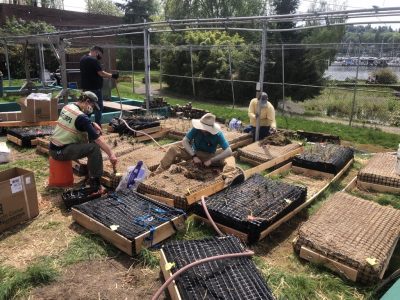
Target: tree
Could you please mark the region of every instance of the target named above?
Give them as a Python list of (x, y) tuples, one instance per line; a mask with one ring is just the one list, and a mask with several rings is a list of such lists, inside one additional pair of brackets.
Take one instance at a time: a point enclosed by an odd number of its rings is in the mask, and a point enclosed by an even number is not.
[[(14, 17), (9, 18), (7, 17), (4, 25), (0, 29), (0, 36), (9, 36), (24, 35), (44, 33), (52, 32), (56, 31), (55, 27), (42, 21), (26, 21), (22, 19), (17, 19)], [(11, 76), (15, 78), (25, 78), (24, 59), (24, 50), (22, 45), (18, 45), (8, 47), (9, 53), (9, 57)], [(33, 73), (33, 77), (38, 77), (39, 63), (37, 48), (27, 46), (28, 55), (31, 59), (31, 70)], [(51, 69), (57, 69), (58, 63), (52, 54), (51, 50), (47, 49), (45, 54), (47, 66)], [(5, 57), (4, 46), (0, 50), (0, 70), (3, 74), (7, 74), (5, 67)], [(33, 64), (32, 62), (37, 62)]]
[(166, 19), (202, 18), (219, 18), (235, 16), (241, 16), (260, 15), (263, 5), (263, 0), (248, 0), (246, 1), (240, 0), (171, 0), (166, 0), (164, 10)]
[(121, 10), (110, 0), (85, 0), (86, 4), (86, 8), (88, 12), (89, 13), (96, 14), (109, 15), (114, 16), (121, 17), (124, 15), (122, 10)]
[(139, 0), (131, 0), (129, 1), (125, 0), (123, 4), (118, 3), (116, 4), (125, 14), (125, 23), (141, 23), (145, 20), (149, 21), (153, 15), (157, 13), (159, 9), (159, 5), (157, 0), (145, 0), (147, 1)]
[[(190, 51), (174, 46), (189, 45), (194, 45), (194, 50), (192, 51), (193, 67), (193, 73), (194, 77), (207, 78), (216, 78), (225, 80), (195, 79), (195, 86), (196, 96), (219, 100), (231, 100), (232, 96), (230, 82), (229, 56), (231, 54), (233, 74), (234, 79), (253, 80), (258, 76), (259, 53), (254, 57), (250, 46), (245, 43), (244, 39), (237, 34), (231, 35), (225, 32), (217, 31), (194, 31), (181, 34), (177, 34), (171, 33), (163, 35), (162, 44), (171, 46), (175, 48), (163, 52), (163, 73), (182, 76), (186, 76), (189, 78), (166, 76), (163, 78), (168, 84), (171, 90), (184, 94), (192, 94), (191, 67)], [(235, 97), (238, 102), (243, 101), (248, 101), (251, 94), (254, 94), (254, 90), (255, 84), (235, 83)], [(196, 45), (206, 46), (204, 48), (196, 49)]]

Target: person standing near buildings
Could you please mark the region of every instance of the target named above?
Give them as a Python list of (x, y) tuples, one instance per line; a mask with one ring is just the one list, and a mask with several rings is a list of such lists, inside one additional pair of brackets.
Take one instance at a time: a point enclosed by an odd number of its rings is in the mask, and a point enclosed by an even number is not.
[(101, 121), (103, 109), (103, 101), (102, 94), (103, 78), (109, 78), (118, 79), (119, 75), (118, 73), (110, 73), (103, 71), (100, 61), (104, 53), (103, 49), (98, 46), (93, 46), (88, 54), (83, 56), (80, 61), (81, 85), (81, 89), (84, 91), (90, 91), (97, 95), (99, 110), (94, 111), (95, 117), (95, 122), (101, 127)]
[[(260, 125), (259, 138), (260, 140), (268, 136), (271, 132), (275, 132), (276, 130), (275, 110), (272, 104), (268, 100), (268, 94), (264, 92), (258, 97), (254, 98), (250, 101), (248, 110), (248, 114), (250, 121), (250, 126), (243, 131), (247, 132), (251, 132), (253, 136), (253, 141), (255, 141), (257, 118), (258, 116), (260, 119)], [(259, 100), (261, 107), (259, 117), (257, 111), (257, 110)]]

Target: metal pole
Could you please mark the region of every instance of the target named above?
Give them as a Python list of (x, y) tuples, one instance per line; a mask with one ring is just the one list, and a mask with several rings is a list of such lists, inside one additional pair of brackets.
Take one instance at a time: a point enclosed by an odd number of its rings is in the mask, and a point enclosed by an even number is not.
[(44, 61), (43, 44), (41, 43), (38, 44), (39, 58), (40, 73), (40, 77), (42, 84), (42, 86), (44, 87), (46, 86), (45, 79), (44, 68), (45, 70)]
[(62, 87), (63, 87), (62, 92), (65, 106), (66, 105), (68, 104), (68, 92), (67, 83), (68, 83), (67, 79), (66, 60), (65, 45), (63, 41), (61, 41), (58, 43), (60, 59), (61, 63), (60, 68), (61, 79)]
[(159, 73), (160, 73), (159, 76), (159, 88), (161, 93), (162, 87), (162, 50), (160, 47), (160, 53), (159, 62), (160, 60)]
[(233, 77), (232, 70), (231, 53), (231, 48), (229, 45), (228, 50), (229, 66), (229, 68), (231, 84), (232, 98), (233, 102), (232, 107), (234, 110), (235, 106), (235, 97), (234, 90)]
[(355, 106), (356, 94), (357, 88), (358, 74), (359, 70), (360, 56), (360, 52), (361, 54), (360, 47), (362, 46), (359, 46), (358, 49), (358, 57), (357, 61), (356, 74), (354, 87), (353, 94), (353, 98), (351, 112), (349, 123), (349, 127), (350, 126), (352, 125), (353, 115), (355, 110)]
[(5, 52), (6, 60), (7, 70), (8, 76), (9, 86), (11, 86), (11, 80), (10, 69), (9, 62), (8, 47), (6, 43), (5, 45)]
[[(263, 91), (264, 73), (266, 58), (267, 29), (266, 23), (264, 21), (263, 25), (262, 40), (261, 55), (260, 72), (259, 76), (260, 94), (261, 95)], [(261, 101), (258, 101), (257, 109), (256, 124), (256, 129), (255, 140), (257, 141), (259, 140), (260, 126), (260, 120), (259, 116), (261, 111)]]
[(131, 39), (131, 57), (132, 73), (132, 92), (135, 93), (135, 89), (134, 80), (135, 76), (134, 75), (134, 54), (133, 43)]
[(194, 99), (196, 97), (195, 88), (194, 76), (193, 65), (192, 49), (192, 45), (190, 45), (190, 55), (191, 67), (191, 71), (192, 87)]
[(283, 114), (285, 111), (285, 71), (285, 63), (284, 48), (284, 44), (282, 44), (282, 102)]
[(149, 41), (148, 37), (149, 33), (147, 28), (145, 28), (143, 32), (144, 32), (144, 50), (145, 70), (145, 80), (146, 100), (146, 108), (147, 114), (149, 111), (150, 93), (150, 68), (149, 53), (148, 49), (149, 45), (148, 43)]

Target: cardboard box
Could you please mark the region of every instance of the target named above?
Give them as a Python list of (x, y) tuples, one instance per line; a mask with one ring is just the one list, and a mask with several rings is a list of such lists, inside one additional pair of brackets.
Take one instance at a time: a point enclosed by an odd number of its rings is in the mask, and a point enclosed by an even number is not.
[(22, 115), (21, 111), (15, 111), (11, 112), (0, 112), (0, 122), (3, 121), (21, 121), (22, 119)]
[(12, 168), (1, 172), (0, 173), (0, 232), (1, 232), (15, 225), (35, 217), (39, 214), (37, 193), (35, 180), (33, 172), (19, 168)]
[(22, 117), (22, 121), (31, 122), (49, 121), (53, 121), (58, 119), (58, 98), (51, 98), (51, 94), (32, 93), (25, 98), (20, 99), (18, 102), (21, 107)]

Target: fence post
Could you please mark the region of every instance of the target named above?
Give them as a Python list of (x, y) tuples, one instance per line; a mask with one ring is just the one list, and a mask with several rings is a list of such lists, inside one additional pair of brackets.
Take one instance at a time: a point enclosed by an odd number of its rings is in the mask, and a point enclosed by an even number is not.
[(285, 112), (285, 61), (284, 48), (284, 44), (280, 45), (282, 46), (282, 103), (283, 115)]
[[(262, 40), (261, 55), (260, 72), (259, 76), (260, 92), (260, 96), (263, 91), (264, 75), (264, 71), (266, 59), (266, 53), (267, 33), (267, 24), (263, 21)], [(256, 126), (255, 140), (257, 141), (259, 140), (260, 126), (260, 120), (259, 116), (261, 111), (261, 101), (258, 101), (257, 109)]]
[(196, 98), (194, 77), (193, 64), (192, 49), (192, 45), (190, 45), (189, 50), (190, 48), (190, 53), (191, 69), (191, 74), (192, 84), (193, 94), (194, 98)]
[(147, 113), (149, 113), (149, 109), (150, 95), (150, 67), (149, 46), (149, 33), (147, 27), (145, 27), (144, 30), (144, 50), (145, 70), (145, 78), (146, 98), (146, 109)]
[(160, 73), (159, 76), (159, 86), (160, 92), (161, 94), (162, 86), (162, 47), (160, 47), (160, 55), (159, 59), (160, 63), (159, 72)]
[(10, 69), (9, 62), (8, 47), (5, 41), (5, 55), (6, 59), (7, 71), (8, 76), (9, 86), (11, 86), (11, 80)]
[(353, 125), (352, 124), (353, 117), (355, 109), (355, 104), (357, 89), (357, 85), (359, 69), (360, 59), (361, 51), (361, 47), (359, 44), (358, 50), (358, 54), (356, 70), (356, 75), (354, 87), (353, 92), (353, 99), (352, 104), (351, 113), (349, 121), (349, 126)]
[(228, 49), (229, 66), (230, 78), (231, 85), (232, 97), (233, 102), (232, 106), (233, 110), (235, 107), (235, 100), (234, 85), (233, 81), (232, 66), (231, 52), (231, 48), (229, 44)]
[(67, 85), (67, 77), (66, 62), (66, 58), (65, 47), (64, 40), (63, 42), (62, 40), (58, 42), (59, 51), (60, 59), (60, 71), (61, 79), (63, 90), (62, 89), (63, 94), (64, 104), (67, 105), (68, 103), (68, 95), (67, 90), (68, 92)]
[(131, 58), (132, 74), (132, 92), (135, 93), (135, 89), (134, 78), (135, 77), (134, 74), (134, 54), (133, 43), (131, 39)]

